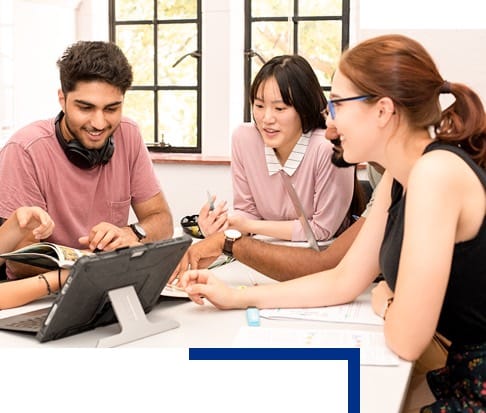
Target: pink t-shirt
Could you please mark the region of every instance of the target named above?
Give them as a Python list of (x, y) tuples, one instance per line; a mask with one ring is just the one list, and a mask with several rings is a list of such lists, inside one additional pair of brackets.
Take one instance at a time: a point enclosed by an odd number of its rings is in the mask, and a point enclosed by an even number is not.
[[(279, 174), (270, 175), (267, 166), (264, 143), (256, 127), (250, 123), (245, 123), (234, 131), (232, 139), (232, 151), (233, 207), (237, 212), (251, 219), (278, 220), (295, 220), (292, 233), (292, 241), (306, 241), (305, 234), (299, 221), (294, 207), (281, 181)], [(325, 130), (317, 129), (312, 132), (303, 158), (291, 178), (311, 226), (318, 240), (326, 240), (331, 238), (341, 226), (349, 208), (353, 193), (354, 167), (338, 168), (331, 163), (332, 145), (325, 137)]]
[(115, 147), (113, 156), (107, 164), (88, 170), (78, 168), (69, 161), (55, 136), (54, 119), (37, 121), (21, 129), (11, 137), (0, 153), (0, 216), (7, 219), (19, 206), (39, 206), (48, 212), (54, 221), (56, 226), (48, 241), (79, 248), (84, 247), (78, 243), (78, 237), (86, 235), (93, 226), (103, 221), (119, 226), (127, 226), (130, 206), (146, 201), (161, 191), (151, 160), (136, 123), (123, 117), (120, 124), (112, 136)]

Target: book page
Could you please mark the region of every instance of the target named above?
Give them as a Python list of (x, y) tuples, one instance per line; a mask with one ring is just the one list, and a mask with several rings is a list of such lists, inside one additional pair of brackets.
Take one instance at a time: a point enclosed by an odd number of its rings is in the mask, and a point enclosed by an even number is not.
[(383, 332), (373, 332), (362, 330), (330, 330), (301, 329), (279, 328), (253, 327), (243, 326), (239, 331), (233, 342), (233, 347), (278, 348), (360, 348), (360, 365), (369, 365), (396, 366), (399, 364), (399, 357), (391, 351), (386, 345)]
[[(161, 293), (162, 296), (180, 298), (185, 298), (189, 299), (188, 294), (181, 288), (177, 286), (177, 280), (174, 280), (172, 284), (167, 284), (164, 288)], [(208, 268), (210, 270), (219, 269), (227, 264), (232, 263), (236, 259), (222, 255), (216, 259)]]
[(56, 245), (56, 246), (59, 251), (59, 253), (61, 260), (71, 261), (73, 262), (83, 255), (85, 255), (89, 254), (88, 252), (84, 253), (80, 250), (73, 248), (65, 246), (60, 245)]
[(185, 290), (172, 284), (167, 284), (164, 288), (161, 293), (162, 296), (178, 298), (185, 298), (189, 299), (189, 297)]
[(71, 267), (77, 259), (83, 255), (91, 254), (91, 251), (83, 251), (73, 248), (48, 242), (41, 242), (28, 245), (13, 252), (1, 254), (0, 257), (30, 265), (48, 269), (67, 268)]
[(260, 316), (269, 319), (294, 319), (315, 321), (334, 322), (351, 323), (377, 325), (383, 325), (384, 320), (375, 313), (371, 306), (371, 302), (363, 297), (359, 297), (354, 301), (347, 304), (333, 306), (306, 308), (260, 309)]

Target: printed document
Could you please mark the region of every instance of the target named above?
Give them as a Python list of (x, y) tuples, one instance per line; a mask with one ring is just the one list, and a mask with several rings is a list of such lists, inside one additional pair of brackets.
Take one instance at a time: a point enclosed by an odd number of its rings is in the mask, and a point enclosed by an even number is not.
[(314, 321), (335, 322), (364, 324), (375, 325), (383, 325), (384, 321), (372, 309), (370, 299), (363, 297), (358, 297), (355, 301), (343, 305), (308, 308), (293, 308), (271, 309), (264, 309), (260, 310), (260, 316), (269, 319), (294, 319)]
[(233, 343), (233, 347), (270, 348), (354, 348), (360, 348), (360, 365), (398, 366), (399, 358), (386, 345), (383, 333), (360, 330), (330, 330), (302, 329), (255, 327), (241, 327)]

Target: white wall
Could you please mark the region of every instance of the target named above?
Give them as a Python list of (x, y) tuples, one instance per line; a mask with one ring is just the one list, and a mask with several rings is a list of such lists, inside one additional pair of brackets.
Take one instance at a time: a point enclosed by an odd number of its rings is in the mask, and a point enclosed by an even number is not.
[(482, 11), (482, 2), (478, 0), (434, 0), (430, 1), (416, 0), (385, 2), (378, 0), (362, 0), (360, 4), (360, 17), (357, 29), (358, 41), (379, 35), (390, 33), (400, 33), (411, 37), (422, 43), (434, 59), (444, 79), (452, 82), (463, 83), (476, 90), (486, 106), (486, 20)]
[(13, 56), (13, 5), (11, 1), (0, 1), (0, 144), (8, 137), (13, 125)]
[(75, 41), (75, 11), (78, 1), (49, 0), (51, 1), (14, 0), (14, 74), (13, 125), (15, 129), (35, 119), (40, 119), (53, 116), (59, 109), (59, 104), (57, 98), (57, 91), (59, 83), (56, 62), (67, 45)]
[[(2, 4), (13, 4), (14, 87), (12, 102), (15, 129), (35, 119), (53, 116), (59, 109), (57, 101), (58, 74), (55, 62), (65, 48), (75, 40), (108, 40), (107, 1), (83, 0), (1, 0)], [(486, 21), (483, 17), (481, 0), (464, 0), (460, 2), (449, 0), (397, 0), (389, 3), (379, 0), (351, 0), (351, 43), (383, 33), (400, 32), (416, 38), (427, 47), (435, 59), (445, 78), (452, 82), (460, 81), (474, 87), (482, 97), (486, 96), (486, 53)], [(203, 48), (203, 155), (230, 155), (230, 131), (242, 120), (243, 106), (242, 69), (243, 55), (243, 1), (221, 0), (203, 0), (204, 43)], [(154, 167), (172, 209), (176, 222), (183, 216), (197, 212), (206, 199), (206, 189), (231, 202), (231, 184), (229, 167), (173, 164), (156, 164)], [(0, 107), (0, 123), (4, 118), (5, 108)], [(11, 27), (0, 19), (1, 27)], [(5, 70), (0, 70), (0, 75), (5, 75)]]
[(230, 167), (226, 166), (185, 165), (181, 164), (155, 164), (155, 170), (172, 211), (175, 223), (178, 223), (183, 216), (198, 213), (200, 208), (207, 200), (207, 191), (218, 196), (218, 200), (227, 200), (232, 206), (232, 193)]

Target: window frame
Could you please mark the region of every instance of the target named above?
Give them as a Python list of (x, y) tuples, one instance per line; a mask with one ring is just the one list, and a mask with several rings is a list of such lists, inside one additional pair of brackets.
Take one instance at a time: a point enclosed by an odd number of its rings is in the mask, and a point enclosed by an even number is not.
[[(244, 55), (244, 85), (245, 89), (244, 114), (244, 122), (251, 122), (251, 109), (249, 96), (252, 79), (252, 62), (254, 57), (258, 57), (258, 51), (252, 50), (252, 23), (261, 22), (288, 22), (288, 16), (276, 17), (253, 17), (251, 13), (252, 0), (245, 0), (244, 8), (245, 20)], [(342, 15), (299, 16), (299, 5), (299, 0), (294, 0), (292, 17), (293, 27), (293, 33), (292, 37), (293, 41), (292, 49), (292, 53), (299, 54), (299, 22), (318, 21), (342, 21), (341, 32), (341, 51), (343, 51), (349, 46), (350, 36), (350, 0), (342, 0)], [(330, 91), (331, 85), (321, 85), (323, 91)]]
[[(154, 129), (153, 143), (146, 145), (149, 150), (154, 152), (177, 153), (193, 153), (200, 154), (202, 150), (202, 141), (201, 137), (202, 133), (202, 95), (201, 91), (202, 87), (202, 66), (201, 62), (202, 40), (202, 0), (196, 0), (197, 10), (197, 17), (190, 19), (158, 19), (157, 14), (157, 0), (154, 0), (154, 15), (152, 20), (116, 20), (116, 0), (109, 0), (109, 41), (116, 43), (116, 26), (149, 25), (153, 26), (153, 42), (154, 46), (153, 55), (154, 60), (153, 71), (154, 84), (140, 86), (132, 85), (129, 90), (136, 91), (149, 91), (153, 93)], [(194, 86), (163, 86), (159, 84), (157, 65), (158, 59), (158, 27), (173, 24), (186, 24), (196, 24), (197, 30), (197, 49), (195, 52), (200, 55), (196, 57), (196, 74), (197, 84)], [(183, 91), (185, 90), (196, 91), (196, 128), (197, 130), (195, 146), (173, 146), (169, 144), (165, 144), (160, 138), (159, 125), (159, 106), (158, 91)]]

